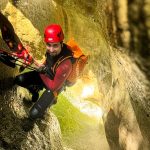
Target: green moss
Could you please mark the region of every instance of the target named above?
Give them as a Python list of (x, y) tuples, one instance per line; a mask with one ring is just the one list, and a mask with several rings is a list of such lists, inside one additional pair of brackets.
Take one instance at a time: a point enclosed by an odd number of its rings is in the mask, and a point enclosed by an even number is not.
[(65, 96), (61, 95), (60, 94), (57, 104), (52, 107), (52, 110), (57, 117), (59, 121), (63, 137), (71, 137), (77, 135), (83, 131), (85, 127), (85, 126), (89, 126), (87, 125), (96, 122), (93, 119), (86, 115), (80, 112), (80, 110), (75, 107), (69, 102)]

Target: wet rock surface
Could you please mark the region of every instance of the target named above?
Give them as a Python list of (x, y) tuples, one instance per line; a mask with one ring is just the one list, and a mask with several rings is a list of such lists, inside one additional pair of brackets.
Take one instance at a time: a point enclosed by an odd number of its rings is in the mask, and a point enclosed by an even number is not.
[[(150, 146), (150, 136), (149, 132), (150, 120), (150, 102), (149, 64), (149, 25), (148, 21), (149, 15), (149, 10), (147, 9), (149, 5), (149, 0), (145, 0), (141, 2), (135, 0), (129, 3), (126, 1), (98, 1), (93, 1), (91, 6), (91, 1), (80, 1), (58, 0), (52, 1), (46, 0), (28, 2), (24, 0), (16, 1), (11, 1), (1, 0), (0, 5), (1, 11), (6, 15), (14, 27), (17, 33), (22, 40), (23, 44), (31, 46), (31, 51), (35, 57), (40, 58), (44, 53), (44, 45), (42, 41), (43, 35), (43, 30), (46, 25), (53, 22), (61, 24), (64, 30), (66, 41), (73, 36), (85, 53), (90, 55), (89, 62), (85, 71), (85, 73), (92, 71), (95, 75), (101, 96), (99, 99), (101, 107), (105, 110), (104, 120), (106, 137), (111, 149), (114, 150), (129, 149), (138, 150), (148, 150)], [(2, 65), (0, 78), (1, 82), (0, 113), (1, 118), (0, 130), (2, 131), (0, 134), (0, 146), (4, 149), (29, 149), (37, 147), (43, 149), (62, 149), (59, 125), (56, 118), (49, 112), (48, 119), (36, 124), (32, 132), (24, 133), (20, 127), (22, 118), (27, 115), (28, 110), (22, 103), (22, 98), (25, 96), (18, 96), (20, 92), (17, 87), (11, 87), (11, 78), (9, 81), (5, 81), (7, 76), (12, 77), (17, 74), (17, 72), (6, 67)], [(0, 42), (1, 47), (6, 47), (4, 43)], [(45, 132), (41, 127), (46, 125)], [(2, 40), (0, 36), (0, 41)]]

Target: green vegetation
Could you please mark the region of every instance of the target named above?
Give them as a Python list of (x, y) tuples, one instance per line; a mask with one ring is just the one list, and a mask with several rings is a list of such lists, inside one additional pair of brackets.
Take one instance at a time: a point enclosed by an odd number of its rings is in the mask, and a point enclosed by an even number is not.
[(91, 124), (95, 123), (95, 120), (88, 116), (80, 112), (80, 110), (75, 107), (68, 101), (66, 97), (61, 94), (59, 97), (57, 104), (53, 106), (51, 110), (52, 110), (57, 117), (59, 121), (63, 137), (66, 138), (71, 138), (79, 134), (83, 131), (85, 127), (89, 126)]
[(103, 128), (102, 124), (100, 124), (99, 120), (96, 119), (80, 112), (80, 110), (74, 106), (72, 104), (65, 96), (61, 94), (59, 97), (57, 104), (52, 107), (51, 109), (53, 112), (57, 117), (59, 121), (62, 134), (63, 141), (66, 146), (73, 149), (74, 150), (89, 150), (94, 149), (92, 150), (97, 150), (102, 144), (107, 145), (104, 132), (104, 128)]

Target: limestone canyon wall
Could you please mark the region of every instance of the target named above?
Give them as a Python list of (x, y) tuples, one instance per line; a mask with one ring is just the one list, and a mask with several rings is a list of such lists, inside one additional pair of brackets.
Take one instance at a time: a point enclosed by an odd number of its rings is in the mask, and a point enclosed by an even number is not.
[[(28, 45), (31, 47), (31, 51), (36, 58), (41, 59), (44, 53), (43, 32), (44, 27), (51, 23), (58, 23), (62, 26), (65, 33), (65, 41), (66, 41), (73, 36), (80, 46), (89, 57), (89, 62), (84, 72), (92, 71), (97, 79), (97, 83), (99, 88), (99, 92), (101, 96), (98, 100), (100, 107), (102, 107), (104, 111), (103, 121), (104, 121), (106, 137), (111, 150), (131, 150), (148, 150), (150, 146), (150, 99), (149, 93), (150, 89), (149, 76), (149, 40), (150, 36), (149, 31), (149, 12), (148, 8), (150, 4), (149, 0), (142, 1), (138, 0), (129, 1), (125, 0), (106, 0), (92, 0), (34, 0), (28, 1), (24, 0), (0, 0), (0, 10), (9, 20), (12, 24), (17, 34), (20, 38), (24, 45)], [(55, 117), (51, 117), (50, 130), (47, 126), (48, 133), (47, 131), (40, 131), (40, 125), (35, 127), (33, 133), (25, 135), (24, 134), (19, 127), (21, 119), (26, 113), (19, 99), (25, 96), (25, 91), (22, 93), (19, 87), (11, 87), (12, 77), (19, 73), (17, 70), (12, 70), (1, 64), (1, 73), (0, 77), (1, 81), (1, 94), (0, 103), (2, 123), (0, 126), (1, 131), (0, 136), (2, 142), (1, 147), (6, 148), (3, 146), (10, 148), (19, 146), (19, 148), (25, 149), (25, 148), (29, 142), (31, 146), (30, 148), (35, 147), (42, 143), (41, 149), (63, 149), (60, 136), (59, 125)], [(7, 48), (1, 37), (0, 40), (0, 47)], [(49, 137), (45, 133), (43, 136), (42, 132), (51, 134), (49, 142)], [(11, 124), (16, 125), (15, 129), (12, 128)], [(54, 116), (49, 112), (49, 116)], [(46, 146), (51, 142), (50, 146)], [(49, 125), (49, 122), (44, 121)], [(20, 115), (20, 109), (22, 113)]]

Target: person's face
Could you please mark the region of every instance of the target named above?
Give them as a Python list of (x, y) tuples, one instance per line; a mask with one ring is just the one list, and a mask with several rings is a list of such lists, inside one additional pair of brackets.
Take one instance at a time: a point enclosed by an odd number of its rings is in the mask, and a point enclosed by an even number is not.
[(62, 44), (59, 42), (57, 43), (46, 43), (46, 48), (48, 53), (52, 56), (56, 56), (60, 53), (62, 48)]

